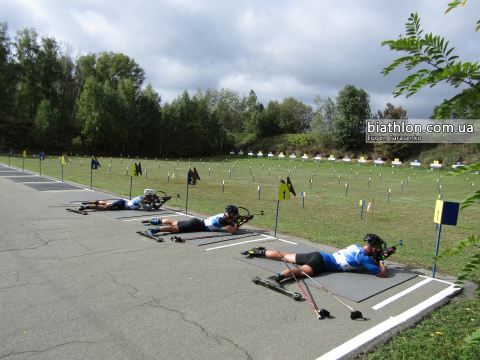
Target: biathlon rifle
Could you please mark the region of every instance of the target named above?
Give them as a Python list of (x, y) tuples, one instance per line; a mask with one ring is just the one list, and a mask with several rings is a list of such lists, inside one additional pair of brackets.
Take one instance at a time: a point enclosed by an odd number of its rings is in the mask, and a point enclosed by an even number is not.
[(383, 261), (392, 255), (396, 252), (396, 246), (401, 246), (402, 244), (402, 240), (399, 240), (399, 244), (392, 246), (387, 248), (387, 246), (386, 242), (383, 242), (384, 246), (384, 248), (377, 251), (372, 257), (376, 262)]
[(162, 193), (165, 195), (162, 197), (160, 197), (156, 195), (154, 197), (154, 201), (153, 199), (156, 208), (158, 209), (159, 208), (165, 203), (170, 200), (174, 197), (176, 197), (180, 198), (180, 194), (177, 194), (172, 196), (168, 196), (166, 192), (162, 191), (155, 191), (158, 193)]
[[(243, 207), (238, 207), (238, 209), (240, 209), (244, 210), (242, 214), (241, 213), (237, 214), (234, 220), (235, 222), (239, 223), (243, 221), (244, 222), (248, 222), (248, 221), (253, 219), (255, 215), (264, 215), (264, 210), (260, 211), (260, 213), (256, 214), (251, 214), (249, 210)], [(246, 214), (243, 213), (247, 212), (246, 213)]]

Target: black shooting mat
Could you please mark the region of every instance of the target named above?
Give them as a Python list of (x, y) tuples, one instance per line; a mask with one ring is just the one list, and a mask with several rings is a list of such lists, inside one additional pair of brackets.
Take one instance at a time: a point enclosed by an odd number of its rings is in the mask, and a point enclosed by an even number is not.
[(89, 190), (83, 189), (80, 191), (72, 191), (55, 193), (51, 194), (68, 202), (74, 203), (87, 202), (95, 200), (101, 200), (114, 201), (120, 199), (113, 195), (109, 195), (105, 193)]
[[(178, 236), (185, 239), (190, 243), (200, 246), (214, 243), (226, 241), (233, 240), (241, 238), (259, 235), (258, 233), (249, 231), (244, 229), (238, 229), (236, 233), (232, 235), (225, 230), (217, 231), (196, 232), (188, 233), (182, 233), (172, 234), (172, 236)], [(213, 236), (213, 237), (188, 240), (189, 238), (198, 237), (203, 237), (206, 236)]]
[(31, 182), (55, 182), (55, 180), (39, 176), (15, 176), (11, 177), (4, 177), (7, 179), (18, 183)]
[(61, 182), (59, 182), (53, 181), (55, 182), (41, 183), (23, 183), (23, 184), (39, 191), (61, 190), (78, 190), (82, 188), (76, 186)]
[(141, 217), (151, 216), (152, 217), (161, 217), (171, 213), (171, 211), (160, 208), (161, 209), (152, 209), (151, 211), (147, 211), (142, 209), (132, 210), (117, 210), (103, 211), (99, 211), (111, 217), (118, 219)]
[(0, 172), (7, 171), (16, 171), (18, 170), (7, 166), (1, 165), (0, 166)]
[[(313, 277), (317, 282), (335, 294), (349, 299), (358, 303), (413, 278), (418, 275), (409, 272), (387, 267), (387, 278), (380, 278), (372, 274), (365, 268), (351, 272), (325, 272)], [(283, 261), (254, 257), (241, 256), (235, 256), (235, 258), (274, 272), (278, 273), (286, 269), (285, 263)], [(317, 249), (303, 245), (291, 245), (277, 250), (286, 253), (307, 253), (319, 250)], [(321, 288), (309, 279), (302, 278), (310, 286)], [(290, 263), (289, 267), (294, 267)]]
[(32, 176), (32, 174), (30, 173), (25, 172), (17, 170), (11, 169), (8, 171), (0, 171), (0, 176), (4, 177), (5, 176)]

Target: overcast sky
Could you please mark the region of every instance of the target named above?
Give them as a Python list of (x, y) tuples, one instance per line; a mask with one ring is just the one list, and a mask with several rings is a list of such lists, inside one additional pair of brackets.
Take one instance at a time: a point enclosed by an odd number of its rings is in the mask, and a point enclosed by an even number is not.
[(334, 99), (343, 87), (350, 84), (363, 89), (370, 95), (372, 111), (385, 108), (387, 102), (404, 106), (410, 118), (429, 118), (434, 107), (460, 91), (444, 83), (431, 89), (427, 87), (408, 99), (403, 96), (393, 98), (392, 93), (398, 83), (408, 75), (407, 70), (397, 70), (391, 75), (385, 76), (379, 73), (395, 59), (406, 54), (392, 52), (386, 47), (381, 47), (381, 41), (397, 39), (400, 34), (405, 34), (405, 24), (413, 11), (419, 14), (424, 32), (443, 36), (456, 48), (452, 54), (460, 55), (461, 61), (480, 61), (480, 33), (475, 33), (476, 22), (480, 19), (480, 1), (469, 0), (463, 9), (458, 8), (445, 15), (450, 0), (291, 0), (208, 0), (101, 0), (0, 0), (0, 21), (7, 21), (12, 39), (16, 31), (25, 27), (34, 28), (40, 36), (49, 36), (74, 47), (74, 55), (106, 51), (121, 52), (133, 58), (146, 72), (146, 84), (151, 83), (162, 98), (162, 102), (170, 102), (187, 89), (191, 95), (198, 88), (231, 89), (247, 95), (252, 88), (265, 106), (269, 100), (282, 100), (287, 97), (293, 97), (313, 106), (313, 99), (316, 94)]

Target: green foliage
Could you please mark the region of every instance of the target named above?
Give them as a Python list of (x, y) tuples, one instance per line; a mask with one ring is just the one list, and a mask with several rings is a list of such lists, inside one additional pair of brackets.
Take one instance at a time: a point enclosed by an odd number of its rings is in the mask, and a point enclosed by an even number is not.
[(1, 22), (0, 25), (0, 124), (8, 118), (13, 116), (14, 105), (13, 107), (16, 88), (16, 78), (18, 74), (18, 68), (13, 61), (11, 48), (12, 44), (7, 32), (8, 26), (6, 22)]
[(45, 149), (48, 140), (52, 134), (56, 133), (58, 125), (59, 117), (59, 113), (56, 108), (52, 108), (49, 100), (44, 99), (37, 108), (37, 112), (34, 123), (34, 136), (36, 141)]
[[(453, 256), (468, 248), (475, 248), (478, 250), (480, 247), (480, 234), (476, 239), (474, 234), (468, 237), (467, 241), (462, 241), (456, 244), (455, 243), (455, 248), (446, 250), (440, 254), (436, 261), (448, 255)], [(460, 285), (470, 278), (473, 272), (479, 269), (480, 261), (480, 253), (473, 254), (469, 261), (465, 264), (463, 268), (458, 274), (456, 284)], [(447, 175), (456, 175), (476, 173), (480, 170), (480, 162), (475, 164), (458, 167)], [(460, 211), (470, 206), (475, 202), (480, 201), (480, 190), (469, 195), (460, 205)], [(480, 330), (478, 330), (463, 340), (468, 344), (464, 347), (473, 347), (480, 346)], [(480, 289), (477, 288), (476, 292), (480, 292)]]
[(257, 121), (256, 132), (258, 136), (263, 137), (268, 137), (280, 134), (282, 133), (282, 130), (280, 122), (280, 109), (278, 101), (270, 101), (267, 107), (263, 112), (259, 113), (257, 117)]
[(339, 93), (337, 97), (336, 109), (337, 115), (332, 121), (331, 130), (333, 136), (338, 146), (345, 150), (349, 150), (358, 148), (360, 144), (364, 143), (365, 135), (365, 123), (366, 119), (370, 118), (370, 107), (369, 103), (370, 99), (369, 95), (362, 89), (358, 89), (352, 85), (346, 85)]
[[(455, 244), (453, 248), (446, 249), (436, 258), (435, 262), (437, 262), (441, 259), (447, 256), (452, 256), (456, 255), (466, 249), (471, 248), (480, 248), (480, 234), (476, 239), (475, 235), (470, 235), (466, 241), (461, 241)], [(454, 284), (460, 285), (464, 284), (464, 281), (468, 279), (472, 272), (478, 269), (477, 266), (480, 265), (480, 253), (473, 255), (470, 260), (466, 263), (462, 269), (458, 274), (457, 280)], [(476, 292), (480, 291), (478, 288)]]
[(291, 97), (289, 98), (285, 98), (283, 102), (279, 105), (280, 117), (280, 122), (283, 133), (289, 133), (298, 134), (306, 132), (310, 130), (310, 124), (312, 120), (313, 116), (313, 110), (311, 106), (303, 104), (302, 102)]
[[(403, 64), (409, 72), (420, 64), (428, 64), (432, 69), (421, 69), (406, 78), (397, 85), (397, 90), (392, 93), (397, 97), (406, 92), (407, 97), (411, 96), (428, 84), (431, 88), (443, 80), (455, 87), (465, 84), (476, 90), (472, 93), (463, 92), (442, 103), (437, 110), (437, 118), (449, 118), (455, 106), (465, 106), (470, 103), (473, 96), (480, 104), (480, 88), (478, 80), (480, 79), (480, 66), (476, 63), (457, 61), (458, 55), (451, 55), (454, 48), (449, 48), (449, 42), (442, 37), (431, 34), (426, 34), (422, 37), (423, 30), (420, 29), (420, 17), (412, 12), (406, 24), (406, 36), (396, 40), (390, 40), (382, 42), (382, 46), (388, 45), (391, 50), (407, 52), (409, 55), (395, 60), (391, 65), (383, 69), (381, 73), (387, 75)], [(475, 107), (475, 111), (479, 110)]]
[(313, 134), (309, 134), (303, 133), (305, 134), (298, 134), (292, 137), (288, 140), (289, 144), (295, 147), (303, 147), (308, 146), (314, 144), (316, 140), (314, 135)]
[[(405, 143), (397, 143), (393, 144), (387, 143), (373, 143), (375, 153), (376, 152), (383, 160), (388, 159), (392, 160), (396, 158), (403, 160), (408, 158), (409, 154), (412, 149), (411, 144)], [(387, 106), (384, 111), (378, 110), (373, 118), (378, 119), (397, 119), (399, 120), (404, 119), (408, 119), (407, 112), (402, 106), (396, 107), (392, 103), (387, 103)]]

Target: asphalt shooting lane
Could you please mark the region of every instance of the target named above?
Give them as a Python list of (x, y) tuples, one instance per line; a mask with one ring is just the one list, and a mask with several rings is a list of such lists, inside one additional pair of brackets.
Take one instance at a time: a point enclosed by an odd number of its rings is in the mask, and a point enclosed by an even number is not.
[[(240, 252), (255, 246), (264, 246), (271, 249), (297, 244), (313, 246), (310, 242), (280, 235), (276, 238), (267, 233), (203, 246), (168, 241), (157, 243), (135, 234), (143, 217), (117, 219), (97, 211), (86, 216), (67, 212), (60, 206), (64, 201), (56, 191), (39, 191), (0, 176), (0, 195), (3, 203), (10, 206), (1, 208), (0, 261), (0, 342), (0, 357), (20, 359), (86, 358), (205, 359), (219, 358), (240, 359), (285, 359), (289, 358), (334, 359), (353, 356), (378, 342), (385, 341), (392, 333), (416, 320), (444, 302), (453, 291), (451, 282), (420, 275), (358, 303), (342, 297), (344, 302), (363, 313), (368, 321), (349, 319), (350, 310), (324, 290), (307, 285), (317, 306), (329, 310), (332, 317), (318, 320), (308, 302), (294, 300), (253, 283), (251, 278), (271, 276), (272, 272), (236, 259)], [(193, 215), (174, 212), (167, 216), (186, 219)], [(299, 293), (298, 285), (291, 281), (285, 287)], [(319, 250), (330, 252), (336, 249), (314, 244)], [(383, 281), (372, 275), (371, 281)]]

